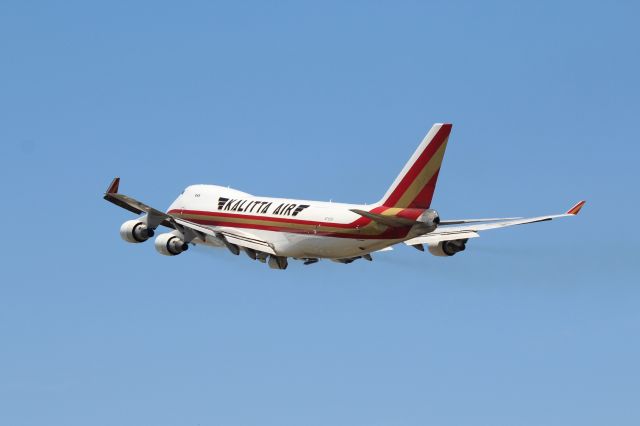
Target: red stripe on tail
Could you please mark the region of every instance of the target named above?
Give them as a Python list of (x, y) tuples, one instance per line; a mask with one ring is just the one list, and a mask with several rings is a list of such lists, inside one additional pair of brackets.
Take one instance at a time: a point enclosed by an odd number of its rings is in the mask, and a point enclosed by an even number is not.
[[(440, 166), (440, 164), (435, 165), (435, 170), (431, 176), (423, 175), (428, 172), (425, 168), (433, 158), (439, 150), (447, 141), (452, 128), (452, 124), (438, 124), (433, 127), (439, 127), (434, 135), (427, 135), (401, 173), (394, 183), (393, 190), (384, 197), (381, 203), (385, 206), (390, 207), (415, 208), (429, 208), (434, 193)], [(403, 200), (399, 206), (399, 203), (403, 197), (409, 190), (418, 194), (411, 200)], [(424, 178), (428, 179), (421, 188), (415, 188), (417, 178)]]

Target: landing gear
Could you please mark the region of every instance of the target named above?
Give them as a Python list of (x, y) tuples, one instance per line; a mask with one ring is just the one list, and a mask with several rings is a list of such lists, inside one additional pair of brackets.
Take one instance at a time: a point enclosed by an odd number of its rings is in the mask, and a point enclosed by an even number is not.
[(349, 264), (359, 259), (364, 259), (368, 261), (372, 261), (373, 259), (371, 255), (369, 254), (363, 254), (365, 255), (348, 258), (332, 259), (331, 260), (338, 263)]
[(268, 260), (268, 264), (270, 268), (274, 269), (285, 270), (288, 266), (288, 262), (286, 257), (270, 255)]

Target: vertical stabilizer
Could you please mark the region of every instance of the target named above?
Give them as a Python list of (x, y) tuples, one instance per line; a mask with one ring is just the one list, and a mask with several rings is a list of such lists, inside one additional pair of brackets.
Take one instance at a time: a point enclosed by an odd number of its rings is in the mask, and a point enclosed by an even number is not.
[(426, 209), (430, 207), (443, 157), (453, 124), (446, 124), (438, 123), (433, 126), (382, 199), (379, 203), (387, 207), (406, 208), (417, 208)]

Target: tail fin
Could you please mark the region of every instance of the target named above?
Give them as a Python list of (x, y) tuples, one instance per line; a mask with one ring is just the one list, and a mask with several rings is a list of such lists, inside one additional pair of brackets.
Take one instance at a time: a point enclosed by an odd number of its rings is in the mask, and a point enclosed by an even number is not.
[(380, 203), (386, 207), (409, 208), (419, 208), (426, 209), (430, 207), (443, 157), (453, 124), (434, 124), (419, 146), (382, 199)]

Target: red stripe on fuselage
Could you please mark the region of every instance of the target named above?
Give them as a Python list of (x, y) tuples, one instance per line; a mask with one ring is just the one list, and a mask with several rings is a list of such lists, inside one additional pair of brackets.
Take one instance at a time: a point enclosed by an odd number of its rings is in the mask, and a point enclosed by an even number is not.
[(359, 240), (374, 239), (400, 239), (405, 238), (411, 227), (395, 228), (391, 228), (379, 234), (374, 235), (366, 234), (356, 234), (350, 233), (330, 232), (317, 230), (300, 229), (267, 225), (227, 222), (204, 219), (197, 219), (189, 218), (188, 220), (197, 224), (215, 226), (250, 229), (263, 230), (278, 232), (289, 233), (312, 235), (330, 237), (355, 239)]
[[(341, 238), (364, 239), (390, 239), (405, 238), (411, 227), (390, 228), (378, 234), (367, 234), (347, 233), (335, 231), (324, 231), (317, 229), (303, 229), (292, 227), (284, 227), (271, 224), (259, 223), (245, 223), (233, 221), (226, 221), (216, 220), (216, 218), (252, 220), (261, 222), (282, 223), (293, 225), (303, 225), (321, 227), (339, 228), (347, 230), (356, 230), (369, 224), (373, 221), (369, 218), (361, 217), (350, 223), (343, 223), (323, 222), (290, 218), (249, 215), (233, 213), (178, 209), (174, 209), (167, 212), (179, 217), (185, 215), (194, 215), (211, 217), (210, 219), (192, 218), (186, 218), (192, 222), (204, 225), (233, 227), (237, 228), (254, 229), (302, 234), (326, 236)], [(370, 211), (379, 214), (386, 211), (389, 207), (379, 206)], [(407, 216), (416, 216), (422, 212), (416, 211), (407, 212)]]
[[(174, 209), (167, 212), (169, 214), (178, 214), (201, 215), (205, 216), (244, 219), (267, 221), (305, 225), (336, 227), (348, 229), (354, 229), (368, 224), (373, 221), (369, 218), (361, 217), (350, 223), (345, 223), (323, 222), (308, 220), (289, 218), (291, 217), (275, 217), (233, 213), (194, 210), (180, 209)], [(388, 207), (380, 206), (371, 210), (371, 213), (375, 213), (379, 214), (389, 209)]]
[(395, 217), (403, 218), (413, 220), (415, 220), (423, 214), (425, 210), (423, 209), (409, 208), (405, 208), (407, 209), (403, 209), (396, 214)]

